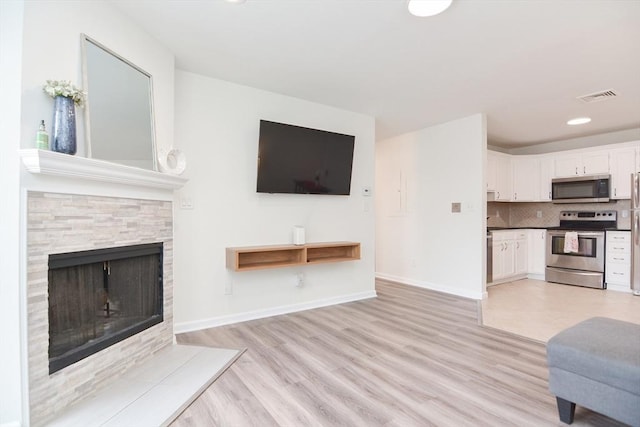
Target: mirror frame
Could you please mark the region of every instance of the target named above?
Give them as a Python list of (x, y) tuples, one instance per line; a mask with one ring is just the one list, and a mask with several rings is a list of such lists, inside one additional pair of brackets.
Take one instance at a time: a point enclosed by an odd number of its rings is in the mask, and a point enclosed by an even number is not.
[[(158, 171), (158, 157), (156, 134), (153, 89), (153, 79), (152, 75), (99, 42), (85, 34), (81, 33), (82, 78), (83, 84), (83, 89), (87, 94), (84, 108), (86, 148), (88, 158), (93, 158), (92, 151), (90, 108), (91, 99), (90, 90), (88, 82), (87, 45), (89, 43), (102, 50), (116, 59), (128, 65), (145, 76), (149, 79), (149, 107), (151, 135), (151, 139), (152, 169), (143, 169), (146, 170)], [(107, 159), (95, 158), (96, 160), (109, 161), (113, 163), (118, 163)], [(125, 166), (136, 167), (130, 165)]]

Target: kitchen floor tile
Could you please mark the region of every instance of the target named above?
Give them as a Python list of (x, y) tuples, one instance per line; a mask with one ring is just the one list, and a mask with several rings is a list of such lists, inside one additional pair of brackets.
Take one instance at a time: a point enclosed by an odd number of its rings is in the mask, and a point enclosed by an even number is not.
[(630, 293), (565, 285), (530, 279), (516, 281), (488, 287), (488, 298), (482, 301), (482, 318), (484, 326), (500, 329), (542, 342), (546, 342), (555, 334), (586, 319), (598, 316), (612, 318), (640, 324), (640, 297), (634, 296)]

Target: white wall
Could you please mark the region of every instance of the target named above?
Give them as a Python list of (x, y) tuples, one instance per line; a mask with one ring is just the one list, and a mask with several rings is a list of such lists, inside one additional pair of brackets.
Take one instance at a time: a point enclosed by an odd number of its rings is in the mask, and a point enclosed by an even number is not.
[(19, 180), (20, 116), (21, 94), (20, 86), (22, 66), (21, 58), (22, 52), (23, 11), (24, 7), (23, 1), (0, 1), (0, 81), (0, 143), (1, 147), (0, 156), (0, 210), (0, 282), (0, 426), (20, 426), (23, 422), (23, 404), (26, 400), (24, 396), (26, 389), (22, 382), (22, 359), (20, 325), (22, 321), (22, 294), (20, 288), (20, 260), (18, 248), (20, 247), (20, 220), (19, 213), (20, 199)]
[[(183, 331), (374, 295), (374, 225), (373, 198), (361, 196), (361, 187), (374, 185), (374, 122), (373, 118), (293, 98), (217, 80), (178, 70), (176, 74), (176, 146), (186, 154), (188, 183), (176, 198), (190, 200), (194, 209), (175, 209), (175, 311), (176, 331)], [(259, 119), (270, 120), (337, 132), (356, 136), (351, 196), (256, 194), (256, 176)], [(295, 225), (305, 226), (307, 241), (356, 241), (362, 244), (361, 261), (235, 273), (225, 268), (225, 247), (291, 243), (291, 233)], [(301, 289), (294, 286), (297, 272), (305, 273), (305, 284)], [(224, 295), (227, 287), (232, 287), (232, 295)]]
[[(486, 167), (486, 117), (479, 114), (378, 142), (376, 146), (376, 274), (380, 277), (477, 299), (483, 298), (485, 282), (485, 226), (486, 200), (484, 171)], [(451, 213), (451, 202), (461, 202), (461, 213)]]

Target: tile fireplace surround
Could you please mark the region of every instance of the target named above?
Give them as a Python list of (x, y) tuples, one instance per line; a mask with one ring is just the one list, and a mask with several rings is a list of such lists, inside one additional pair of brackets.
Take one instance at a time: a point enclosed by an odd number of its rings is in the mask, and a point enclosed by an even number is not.
[[(28, 367), (28, 391), (29, 425), (41, 426), (91, 393), (105, 390), (134, 365), (139, 367), (173, 344), (173, 191), (187, 183), (187, 178), (87, 158), (40, 150), (28, 149), (20, 152), (23, 165), (27, 173), (22, 179), (23, 201), (23, 220), (26, 228), (24, 285), (26, 290), (26, 332)], [(132, 336), (50, 375), (48, 365), (48, 255), (52, 254), (159, 242), (163, 242), (163, 322)]]
[[(31, 425), (40, 425), (68, 406), (78, 401), (90, 391), (94, 391), (108, 384), (131, 366), (138, 364), (159, 350), (171, 344), (173, 340), (173, 280), (172, 267), (173, 249), (172, 226), (172, 203), (168, 201), (119, 198), (29, 191), (27, 197), (27, 313), (29, 369), (29, 403)], [(164, 318), (163, 322), (50, 375), (48, 371), (48, 303), (47, 286), (48, 254), (60, 253), (155, 242), (164, 242), (163, 267), (163, 292)]]

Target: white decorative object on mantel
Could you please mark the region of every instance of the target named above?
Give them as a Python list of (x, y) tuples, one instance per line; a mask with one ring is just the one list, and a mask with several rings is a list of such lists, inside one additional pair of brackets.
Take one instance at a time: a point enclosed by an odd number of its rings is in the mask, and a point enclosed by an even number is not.
[(185, 185), (188, 179), (173, 175), (109, 162), (95, 159), (69, 155), (50, 151), (33, 149), (20, 150), (20, 155), (23, 163), (29, 172), (35, 174), (41, 174), (83, 179), (152, 188), (171, 190), (178, 189)]
[(160, 171), (177, 175), (181, 175), (185, 171), (186, 167), (186, 158), (183, 152), (177, 149), (171, 149), (167, 151), (161, 151), (158, 157), (158, 163)]

